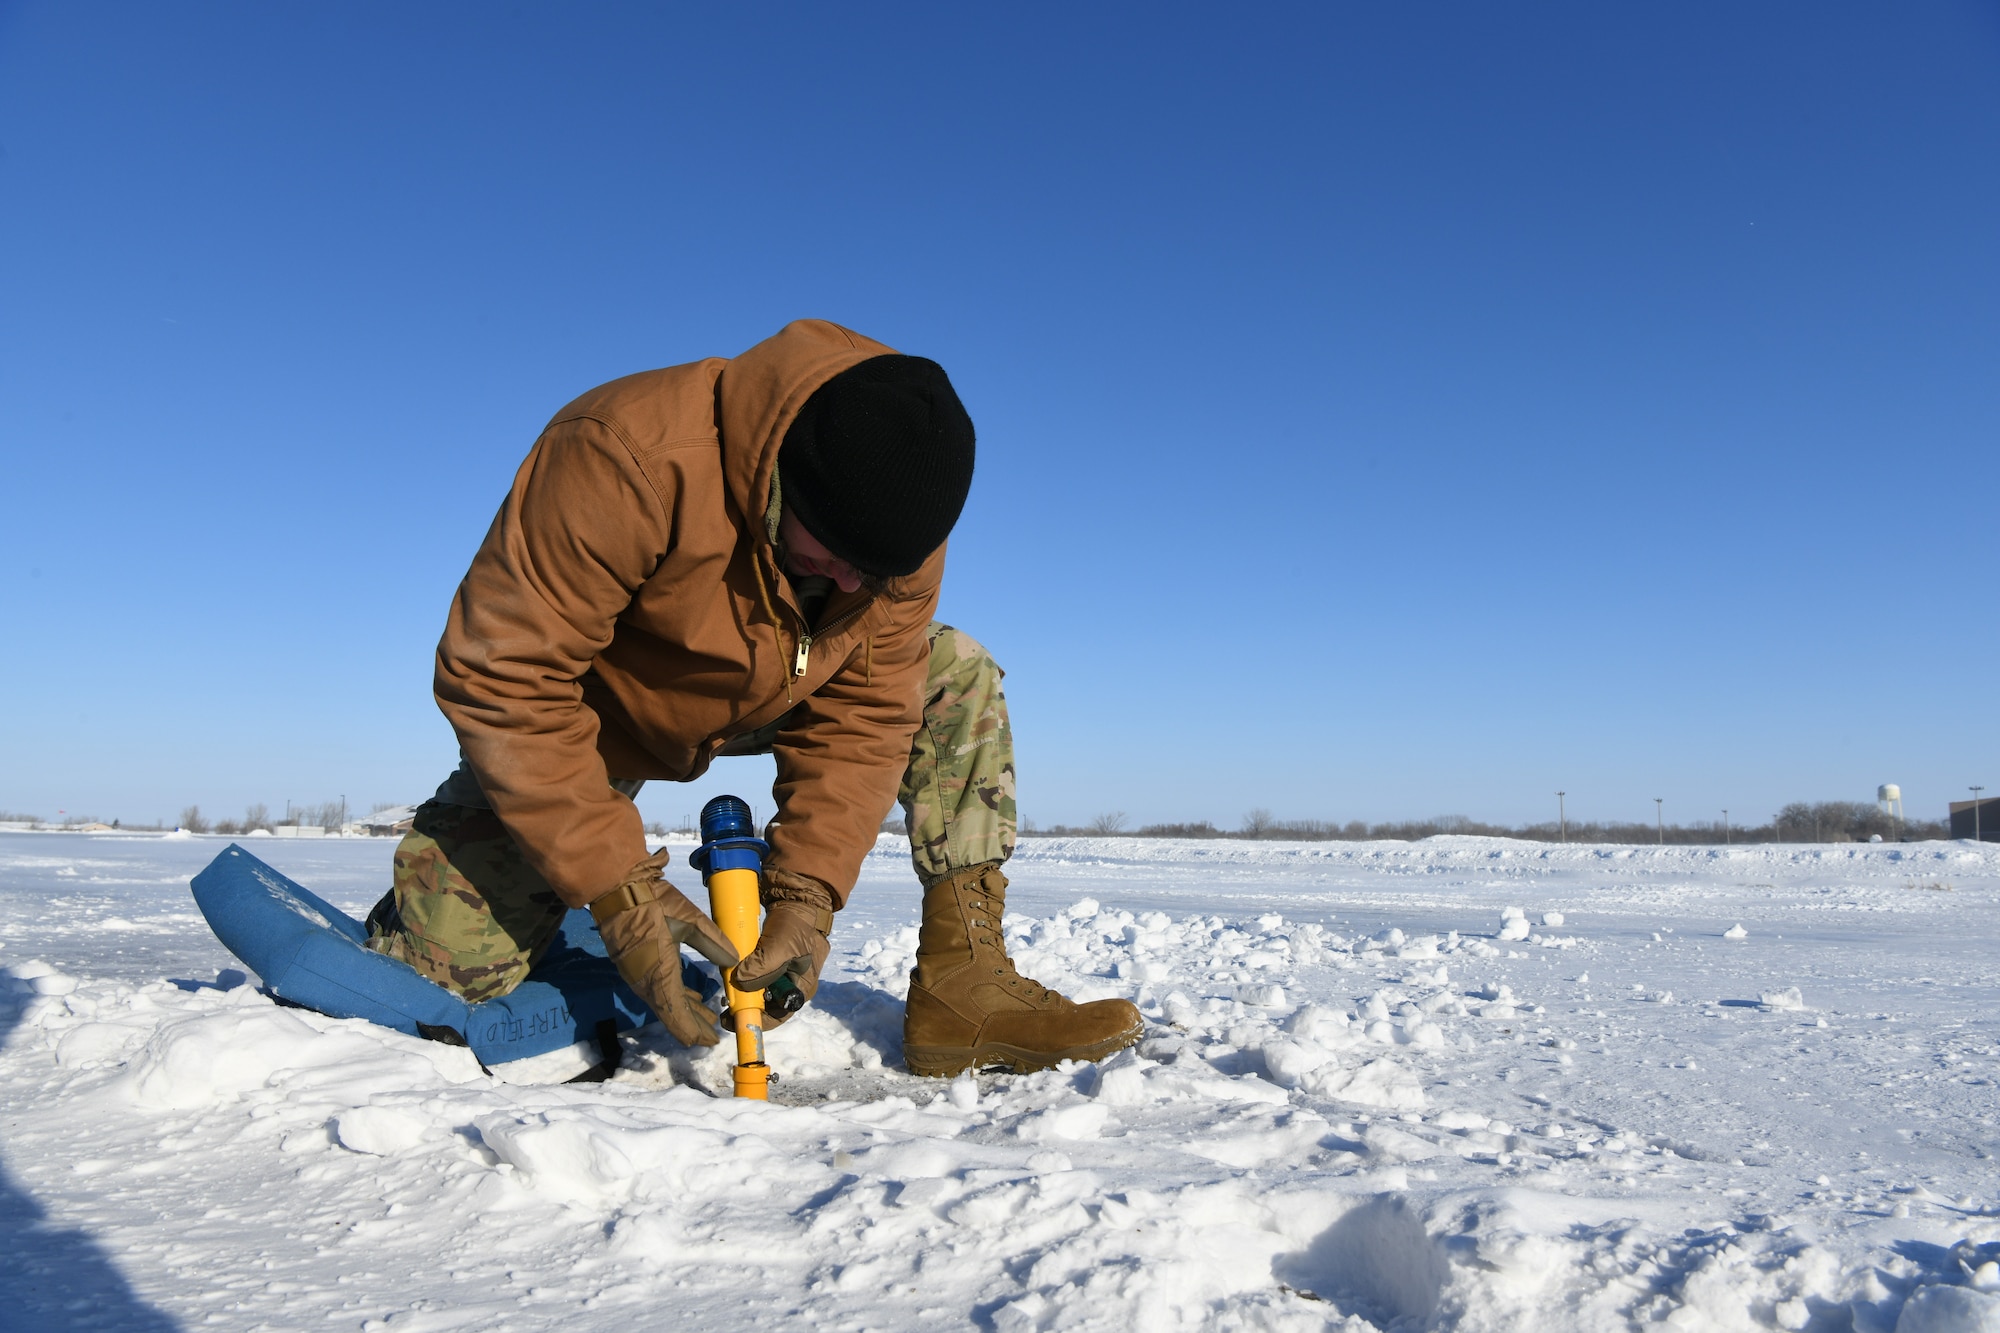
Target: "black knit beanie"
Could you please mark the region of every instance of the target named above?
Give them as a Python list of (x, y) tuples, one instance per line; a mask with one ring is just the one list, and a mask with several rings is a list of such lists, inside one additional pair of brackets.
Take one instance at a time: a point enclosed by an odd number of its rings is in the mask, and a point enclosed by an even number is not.
[(809, 396), (779, 450), (780, 503), (834, 554), (872, 577), (912, 574), (945, 541), (960, 514), (972, 480), (975, 446), (974, 427), (941, 366), (925, 358), (886, 354), (866, 360), (834, 376)]

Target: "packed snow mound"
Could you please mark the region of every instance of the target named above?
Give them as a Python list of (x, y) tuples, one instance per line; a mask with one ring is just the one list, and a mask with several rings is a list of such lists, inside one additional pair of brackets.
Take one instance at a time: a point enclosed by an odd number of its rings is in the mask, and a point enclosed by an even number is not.
[[(1365, 1036), (1356, 1012), (1317, 1004), (1274, 1013), (1183, 980), (1171, 997), (1185, 1024), (1156, 1021), (1144, 1046), (1099, 1065), (1004, 1079), (916, 1080), (893, 1070), (900, 1004), (867, 980), (831, 984), (831, 1005), (811, 1008), (770, 1035), (769, 1055), (782, 1080), (871, 1068), (892, 1080), (887, 1097), (792, 1107), (721, 1099), (708, 1090), (727, 1080), (727, 1055), (679, 1050), (655, 1028), (628, 1040), (628, 1065), (604, 1085), (516, 1086), (481, 1076), (467, 1053), (364, 1024), (278, 1007), (248, 986), (84, 983), (55, 998), (29, 989), (15, 1053), (67, 1051), (69, 1109), (140, 1142), (172, 1126), (177, 1168), (216, 1178), (424, 1197), (436, 1227), (500, 1238), (600, 1226), (614, 1258), (667, 1254), (702, 1263), (772, 1249), (792, 1255), (808, 1288), (882, 1297), (913, 1287), (924, 1260), (915, 1239), (949, 1237), (972, 1289), (1006, 1293), (994, 1326), (1026, 1329), (1093, 1318), (1105, 1300), (1138, 1301), (1159, 1328), (1201, 1328), (1221, 1309), (1241, 1309), (1265, 1327), (1315, 1327), (1342, 1298), (1392, 1321), (1437, 1309), (1451, 1265), (1415, 1210), (1398, 1211), (1395, 1272), (1348, 1273), (1341, 1255), (1383, 1259), (1384, 1241), (1362, 1238), (1349, 1214), (1380, 1212), (1378, 1172), (1453, 1151), (1413, 1129), (1332, 1121), (1339, 1106), (1421, 1107), (1424, 1070), (1385, 1052), (1421, 1044)], [(1007, 923), (1051, 969), (1109, 974), (1137, 936), (1157, 932), (1152, 953), (1286, 950), (1295, 926), (1205, 918), (1180, 922), (1095, 909)], [(1280, 1162), (1327, 1167), (1325, 1183), (1272, 1192), (1237, 1171)], [(909, 940), (901, 932), (863, 945), (871, 970), (896, 979)], [(1296, 1051), (1304, 1073), (1275, 1075), (1259, 1052)], [(1323, 950), (1333, 941), (1319, 930), (1299, 932), (1300, 946)], [(1357, 1313), (1344, 1327), (1377, 1328)]]
[[(1564, 1162), (1645, 1150), (1643, 1140), (1557, 1122), (1519, 1128), (1474, 1111), (1433, 1108), (1431, 1095), (1462, 1054), (1534, 1006), (1506, 983), (1455, 986), (1448, 960), (1478, 961), (1472, 940), (1389, 930), (1358, 938), (1268, 913), (1252, 919), (1124, 912), (1085, 899), (1049, 916), (1009, 915), (1003, 927), (1022, 967), (1080, 995), (1129, 993), (1151, 1020), (1143, 1043), (1101, 1064), (1018, 1078), (924, 1082), (897, 1072), (901, 1009), (916, 939), (912, 928), (863, 941), (844, 980), (768, 1038), (778, 1085), (872, 1071), (889, 1095), (805, 1106), (759, 1105), (714, 1096), (728, 1084), (729, 1048), (683, 1052), (654, 1028), (627, 1038), (627, 1064), (604, 1085), (520, 1086), (483, 1077), (467, 1052), (278, 1006), (248, 986), (50, 985), (55, 969), (27, 964), (9, 974), (42, 1044), (82, 1077), (71, 1092), (76, 1112), (144, 1134), (148, 1116), (179, 1115), (182, 1168), (400, 1194), (415, 1180), (448, 1203), (453, 1230), (525, 1236), (600, 1220), (614, 1256), (789, 1253), (809, 1288), (887, 1297), (920, 1287), (926, 1249), (948, 1245), (967, 1294), (998, 1295), (994, 1328), (1095, 1326), (1106, 1308), (1144, 1308), (1147, 1327), (1206, 1328), (1222, 1310), (1257, 1327), (1414, 1328), (1447, 1316), (1456, 1328), (1515, 1327), (1551, 1290), (1604, 1318), (1631, 1309), (1630, 1294), (1601, 1278), (1678, 1251), (1664, 1239), (1638, 1251), (1592, 1207), (1528, 1188), (1478, 1206), (1469, 1232), (1459, 1203), (1415, 1186), (1441, 1162)], [(1758, 1282), (1790, 1300), (1831, 1289), (1777, 1280), (1788, 1247), (1765, 1243), (1741, 1261)], [(1371, 986), (1355, 995), (1301, 985), (1306, 968)], [(1958, 1318), (1957, 1298), (1938, 1296), (1912, 1318)], [(1317, 990), (1322, 999), (1289, 1004), (1286, 990)], [(202, 1125), (244, 1124), (203, 1137)]]
[[(916, 1080), (901, 1069), (901, 1011), (917, 941), (906, 865), (878, 867), (846, 913), (816, 1002), (769, 1035), (773, 1104), (728, 1099), (730, 1049), (681, 1050), (656, 1027), (630, 1034), (608, 1082), (564, 1084), (576, 1061), (484, 1074), (466, 1051), (274, 1004), (212, 950), (207, 971), (162, 961), (201, 937), (185, 905), (159, 906), (159, 872), (45, 913), (56, 864), (11, 881), (37, 890), (0, 923), (10, 964), (0, 982), (0, 1153), (57, 1224), (115, 1254), (135, 1293), (190, 1326), (218, 1313), (231, 1326), (627, 1330), (661, 1310), (714, 1325), (1325, 1330), (1895, 1329), (1982, 1328), (2000, 1294), (2000, 1178), (1980, 1149), (2000, 1050), (1963, 1019), (1921, 1030), (1914, 998), (1958, 996), (1988, 965), (1990, 940), (1970, 939), (1962, 971), (1950, 951), (2000, 894), (1963, 867), (1947, 911), (1892, 862), (1790, 863), (1791, 850), (1684, 874), (1612, 859), (1488, 861), (1477, 839), (1382, 847), (1375, 868), (1271, 855), (1228, 863), (1019, 857), (1003, 931), (1022, 970), (1077, 997), (1126, 996), (1147, 1018), (1142, 1042), (1102, 1063), (1019, 1076)], [(1852, 933), (1867, 967), (1850, 976), (1800, 945), (1804, 927)], [(384, 869), (377, 864), (332, 902), (365, 906)], [(1717, 938), (1739, 914), (1761, 923), (1751, 949)], [(1908, 1109), (1877, 1124), (1857, 1108), (1878, 1091)], [(387, 855), (365, 846), (288, 855)]]

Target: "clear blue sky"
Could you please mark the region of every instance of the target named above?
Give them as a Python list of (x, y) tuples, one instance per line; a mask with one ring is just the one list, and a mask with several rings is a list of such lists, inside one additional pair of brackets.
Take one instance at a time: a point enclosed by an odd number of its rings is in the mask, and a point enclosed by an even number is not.
[[(1961, 4), (1087, 6), (1, 5), (0, 24), (0, 808), (133, 819), (345, 796), (357, 807), (426, 795), (455, 757), (429, 693), (430, 657), (449, 598), (520, 458), (555, 407), (609, 377), (743, 348), (800, 315), (832, 318), (948, 367), (981, 430), (979, 479), (954, 545), (943, 614), (985, 641), (1010, 673), (1024, 812), (1046, 824), (1121, 808), (1137, 820), (1281, 817), (1544, 819), (1562, 787), (1577, 818), (1751, 819), (1792, 798), (1868, 798), (1888, 780), (1929, 816), (1975, 781), (1999, 790), (1994, 539), (2000, 376), (2000, 6)], [(674, 817), (725, 785), (768, 804), (768, 769), (746, 760), (695, 791), (649, 789), (647, 814)]]

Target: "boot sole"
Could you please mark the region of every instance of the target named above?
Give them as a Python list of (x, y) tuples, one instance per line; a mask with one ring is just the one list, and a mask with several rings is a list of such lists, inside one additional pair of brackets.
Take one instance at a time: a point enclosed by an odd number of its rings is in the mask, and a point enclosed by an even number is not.
[(1053, 1068), (1062, 1061), (1094, 1062), (1137, 1043), (1143, 1033), (1142, 1024), (1099, 1041), (1055, 1051), (1034, 1051), (1002, 1043), (990, 1042), (968, 1047), (904, 1047), (906, 1066), (912, 1074), (925, 1077), (950, 1078), (971, 1069), (980, 1070), (999, 1068), (1018, 1074)]

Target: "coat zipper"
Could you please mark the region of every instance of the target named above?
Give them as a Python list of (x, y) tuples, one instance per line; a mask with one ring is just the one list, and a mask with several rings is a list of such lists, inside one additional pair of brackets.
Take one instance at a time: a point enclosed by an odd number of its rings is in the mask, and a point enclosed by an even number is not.
[(799, 635), (794, 663), (794, 679), (802, 678), (807, 674), (810, 650), (815, 638), (836, 630), (872, 606), (873, 598), (854, 608), (830, 624), (822, 627), (816, 631), (807, 631)]

